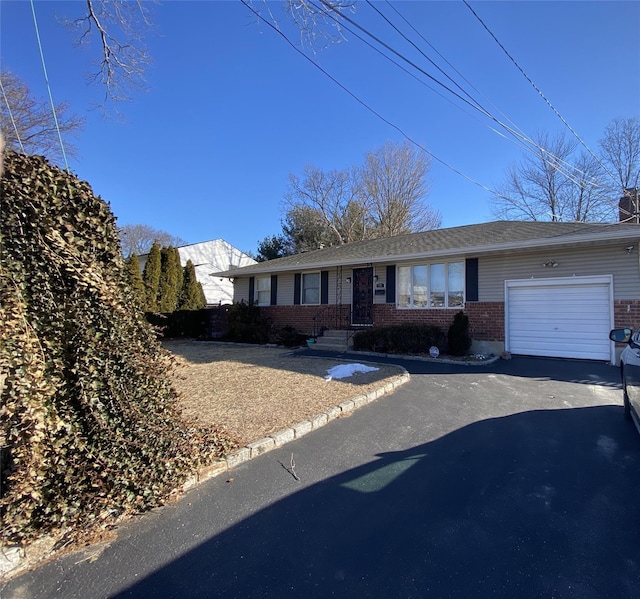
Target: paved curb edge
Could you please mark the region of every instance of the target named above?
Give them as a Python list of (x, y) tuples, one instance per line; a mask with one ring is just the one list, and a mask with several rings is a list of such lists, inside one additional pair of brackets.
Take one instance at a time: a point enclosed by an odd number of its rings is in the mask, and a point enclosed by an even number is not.
[(404, 372), (382, 386), (365, 394), (356, 396), (337, 405), (311, 418), (276, 432), (263, 439), (257, 440), (234, 451), (224, 458), (220, 458), (210, 465), (200, 469), (196, 474), (183, 483), (180, 491), (185, 492), (193, 488), (202, 482), (229, 471), (238, 466), (256, 457), (286, 444), (324, 426), (333, 420), (364, 406), (387, 394), (394, 392), (398, 387), (410, 381), (410, 374), (400, 366)]

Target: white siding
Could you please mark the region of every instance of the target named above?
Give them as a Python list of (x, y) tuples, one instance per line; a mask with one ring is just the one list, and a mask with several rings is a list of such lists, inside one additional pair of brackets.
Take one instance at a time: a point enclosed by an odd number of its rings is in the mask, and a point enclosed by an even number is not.
[(277, 287), (277, 305), (294, 305), (294, 274), (284, 273), (277, 273), (278, 280)]
[(233, 285), (233, 303), (238, 303), (242, 301), (246, 303), (249, 301), (249, 277), (244, 277), (242, 278), (235, 278)]
[(611, 344), (607, 336), (613, 324), (613, 312), (611, 300), (611, 277), (572, 277), (561, 279), (507, 281), (505, 285), (507, 300), (505, 306), (506, 328), (506, 349), (512, 353), (525, 355), (605, 360), (611, 360)]
[(178, 248), (183, 268), (190, 259), (194, 265), (197, 279), (202, 285), (208, 305), (227, 304), (232, 303), (234, 296), (233, 284), (228, 278), (212, 277), (212, 273), (255, 264), (256, 261), (222, 239), (187, 245)]
[[(180, 256), (181, 264), (184, 267), (189, 259), (193, 263), (197, 279), (202, 285), (206, 300), (208, 305), (229, 304), (242, 298), (241, 291), (235, 288), (230, 279), (210, 276), (215, 272), (220, 272), (257, 263), (256, 261), (227, 242), (221, 239), (210, 241), (192, 244), (177, 248)], [(144, 269), (148, 255), (144, 254), (138, 257), (141, 273)], [(248, 295), (248, 285), (247, 283), (246, 295)]]

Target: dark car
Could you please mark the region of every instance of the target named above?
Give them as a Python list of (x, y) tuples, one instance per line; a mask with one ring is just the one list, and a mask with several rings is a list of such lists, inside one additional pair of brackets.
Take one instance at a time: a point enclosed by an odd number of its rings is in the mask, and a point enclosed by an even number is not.
[(640, 432), (640, 328), (634, 332), (631, 328), (624, 328), (622, 329), (615, 329), (611, 331), (609, 336), (612, 341), (627, 344), (622, 353), (620, 359), (621, 376), (623, 387), (624, 413), (626, 418), (633, 421)]

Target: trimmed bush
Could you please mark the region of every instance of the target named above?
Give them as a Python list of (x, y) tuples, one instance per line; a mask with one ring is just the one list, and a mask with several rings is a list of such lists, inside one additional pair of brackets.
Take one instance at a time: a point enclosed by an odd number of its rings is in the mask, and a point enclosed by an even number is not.
[(270, 330), (270, 320), (262, 315), (258, 306), (254, 303), (247, 303), (243, 302), (233, 304), (229, 310), (228, 315), (228, 331), (226, 337), (229, 341), (260, 344), (268, 343)]
[(178, 303), (183, 284), (183, 271), (178, 250), (172, 246), (161, 248), (161, 268), (158, 292), (158, 311), (166, 313), (175, 311), (178, 307)]
[(292, 326), (288, 325), (277, 329), (272, 333), (274, 342), (285, 347), (294, 347), (305, 346), (308, 336), (300, 332)]
[(465, 355), (471, 346), (472, 340), (469, 334), (469, 321), (468, 317), (464, 312), (460, 311), (454, 317), (453, 321), (448, 330), (448, 353), (453, 356), (461, 356)]
[(126, 268), (129, 281), (133, 292), (140, 306), (143, 307), (146, 302), (145, 286), (143, 281), (142, 274), (140, 271), (138, 258), (136, 254), (133, 254), (126, 259)]
[(426, 353), (432, 345), (442, 347), (444, 338), (441, 331), (437, 326), (421, 324), (402, 325), (385, 327), (376, 327), (357, 332), (353, 337), (354, 349), (361, 351), (371, 351), (383, 353), (412, 354)]

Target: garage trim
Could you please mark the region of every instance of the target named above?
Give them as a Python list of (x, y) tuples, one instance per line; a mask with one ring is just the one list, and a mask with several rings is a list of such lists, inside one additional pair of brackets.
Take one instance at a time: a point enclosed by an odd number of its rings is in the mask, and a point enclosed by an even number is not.
[[(613, 282), (613, 275), (599, 275), (595, 276), (581, 276), (510, 280), (505, 280), (505, 349), (512, 352), (515, 344), (513, 341), (511, 325), (513, 319), (512, 300), (509, 292), (514, 291), (538, 288), (555, 288), (559, 291), (563, 286), (570, 293), (573, 286), (606, 286), (607, 305), (607, 313), (602, 315), (602, 319), (607, 321), (609, 329), (613, 328), (614, 319)], [(612, 364), (615, 360), (615, 351), (614, 344), (608, 340), (608, 329), (605, 334), (604, 328), (600, 334), (606, 335), (602, 343), (602, 349), (608, 348), (608, 359)], [(557, 357), (568, 357), (585, 358), (577, 352), (575, 356), (563, 355)], [(600, 301), (604, 303), (604, 294), (600, 292)], [(546, 355), (542, 352), (537, 354), (534, 349), (532, 355)], [(586, 358), (587, 359), (606, 359), (603, 352), (603, 358)], [(563, 349), (560, 353), (567, 354), (567, 350)], [(605, 326), (601, 319), (600, 326)], [(571, 344), (571, 338), (566, 339)], [(516, 347), (516, 354), (520, 348)], [(576, 328), (576, 337), (578, 333)], [(551, 356), (553, 352), (548, 354)]]

